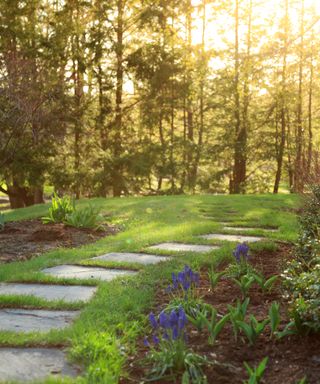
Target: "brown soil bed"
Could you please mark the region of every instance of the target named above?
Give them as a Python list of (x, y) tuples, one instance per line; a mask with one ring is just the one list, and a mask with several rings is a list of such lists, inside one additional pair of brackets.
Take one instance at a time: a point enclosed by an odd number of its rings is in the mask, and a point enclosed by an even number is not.
[[(254, 346), (249, 346), (248, 342), (240, 340), (236, 343), (229, 323), (223, 330), (214, 346), (208, 346), (208, 335), (205, 331), (199, 332), (189, 324), (188, 333), (188, 345), (195, 352), (203, 356), (207, 356), (210, 361), (215, 360), (219, 363), (204, 370), (207, 376), (209, 384), (239, 384), (248, 378), (243, 362), (247, 362), (251, 366), (256, 366), (265, 357), (269, 357), (267, 368), (264, 376), (263, 383), (270, 384), (296, 384), (306, 375), (308, 384), (320, 384), (320, 336), (316, 335), (302, 337), (298, 336), (292, 336), (277, 340), (270, 340), (270, 333), (268, 328), (258, 340)], [(205, 302), (212, 304), (221, 313), (226, 313), (228, 303), (233, 305), (240, 296), (240, 291), (231, 281), (227, 280), (220, 281), (214, 292), (211, 291), (206, 271), (202, 271), (199, 291)], [(255, 287), (251, 289), (248, 313), (252, 313), (260, 320), (267, 317), (270, 304), (274, 301), (280, 302), (282, 319), (280, 327), (283, 328), (288, 322), (286, 303), (282, 297), (280, 281), (270, 294), (263, 294)], [(288, 246), (283, 246), (276, 252), (263, 251), (253, 256), (250, 262), (266, 276), (282, 273), (284, 261), (290, 256), (290, 250)], [(138, 343), (138, 354), (129, 358), (127, 370), (129, 374), (129, 378), (123, 378), (121, 382), (123, 384), (142, 382), (146, 374), (145, 368), (138, 362), (146, 356), (148, 350), (140, 339)], [(161, 288), (158, 293), (154, 312), (158, 313), (170, 300)], [(155, 382), (164, 383), (172, 383), (176, 381), (161, 380)], [(180, 383), (182, 379), (178, 378), (176, 382)]]
[(80, 229), (66, 226), (63, 224), (43, 224), (40, 219), (31, 220), (16, 222), (7, 222), (4, 230), (0, 232), (0, 263), (7, 263), (17, 261), (23, 261), (39, 255), (47, 251), (62, 247), (75, 247), (94, 242), (100, 238), (117, 233), (117, 228), (112, 226), (105, 226), (100, 230)]

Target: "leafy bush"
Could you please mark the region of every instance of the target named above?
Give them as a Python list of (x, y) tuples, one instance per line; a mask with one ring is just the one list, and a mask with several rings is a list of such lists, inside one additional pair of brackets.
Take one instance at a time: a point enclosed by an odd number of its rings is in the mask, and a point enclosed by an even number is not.
[(311, 187), (311, 194), (306, 199), (304, 210), (299, 220), (300, 221), (301, 229), (298, 243), (295, 249), (295, 259), (288, 263), (287, 268), (282, 275), (286, 289), (286, 296), (289, 302), (289, 307), (291, 315), (292, 323), (286, 332), (297, 332), (301, 333), (316, 332), (320, 332), (320, 185)]
[(5, 217), (3, 213), (1, 211), (0, 214), (0, 231), (4, 230), (5, 226)]
[(316, 257), (320, 257), (320, 246), (319, 242), (320, 236), (320, 185), (315, 185), (311, 187), (311, 191), (310, 195), (305, 198), (305, 203), (303, 209), (303, 213), (300, 215), (299, 220), (301, 228), (298, 244), (296, 248), (296, 256), (301, 260), (307, 263)]
[(102, 219), (100, 215), (99, 214), (99, 210), (96, 209), (90, 205), (90, 206), (75, 210), (70, 214), (68, 214), (64, 222), (65, 224), (73, 227), (82, 228), (97, 228)]
[(47, 224), (48, 223), (62, 223), (66, 220), (68, 215), (72, 214), (75, 210), (75, 205), (74, 200), (70, 197), (68, 196), (60, 197), (56, 194), (55, 193), (52, 199), (51, 204), (51, 205), (49, 209), (48, 216), (42, 218), (43, 223)]

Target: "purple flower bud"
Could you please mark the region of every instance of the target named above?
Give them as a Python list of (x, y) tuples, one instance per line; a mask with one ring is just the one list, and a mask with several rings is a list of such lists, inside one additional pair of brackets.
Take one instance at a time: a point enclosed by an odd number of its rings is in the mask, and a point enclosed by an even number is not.
[(143, 342), (146, 347), (149, 347), (150, 345), (148, 340), (147, 337), (145, 337)]
[(180, 330), (184, 328), (187, 322), (187, 319), (186, 314), (183, 308), (184, 307), (179, 307), (178, 314), (178, 326)]
[(174, 327), (172, 333), (172, 338), (173, 340), (177, 340), (177, 339), (179, 335), (178, 328), (176, 327)]
[(178, 279), (179, 283), (183, 284), (184, 280), (185, 282), (186, 276), (185, 272), (179, 272), (178, 275)]
[(164, 340), (169, 340), (169, 336), (167, 332), (164, 332), (163, 337)]
[(182, 284), (183, 290), (186, 291), (190, 288), (191, 284), (190, 281), (184, 281)]
[(172, 292), (172, 288), (170, 284), (166, 289), (165, 292), (167, 293), (171, 293)]
[(159, 338), (155, 335), (152, 336), (152, 337), (154, 344), (159, 344), (160, 342)]
[(172, 310), (170, 314), (169, 323), (170, 321), (170, 327), (173, 327), (177, 325), (178, 321), (178, 316), (175, 310)]
[(149, 319), (150, 323), (153, 328), (157, 328), (158, 327), (158, 323), (156, 318), (154, 314), (152, 313), (149, 314)]
[(168, 317), (164, 311), (162, 311), (159, 316), (159, 322), (161, 327), (164, 328), (168, 328), (169, 326), (169, 321)]

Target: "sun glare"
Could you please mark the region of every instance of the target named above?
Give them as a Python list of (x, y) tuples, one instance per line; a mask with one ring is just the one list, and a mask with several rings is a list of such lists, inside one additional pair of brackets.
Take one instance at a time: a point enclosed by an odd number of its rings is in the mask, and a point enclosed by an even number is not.
[[(223, 18), (221, 11), (216, 12), (214, 3), (209, 2), (206, 6), (205, 45), (207, 49), (221, 49), (226, 46), (226, 42), (233, 42), (234, 38), (234, 27), (233, 12), (235, 0), (230, 2), (229, 13), (225, 13)], [(252, 21), (253, 29), (252, 33), (254, 34), (254, 28), (264, 25), (266, 29), (266, 35), (274, 30), (273, 21), (276, 17), (283, 17), (285, 0), (267, 0), (258, 2), (254, 0), (252, 2)], [(194, 7), (192, 40), (194, 45), (201, 44), (203, 37), (203, 21), (202, 0), (193, 0), (192, 4)], [(320, 24), (320, 0), (304, 0), (304, 5), (305, 19), (309, 20), (305, 22), (305, 28), (308, 29), (310, 23), (315, 22), (315, 29), (319, 32)], [(293, 0), (289, 0), (289, 8), (291, 28), (294, 33), (299, 34), (301, 7), (302, 1)], [(239, 25), (240, 34), (240, 38), (245, 39), (246, 29), (247, 25)], [(241, 6), (245, 8), (245, 2), (241, 2)], [(249, 5), (249, 0), (245, 0)]]

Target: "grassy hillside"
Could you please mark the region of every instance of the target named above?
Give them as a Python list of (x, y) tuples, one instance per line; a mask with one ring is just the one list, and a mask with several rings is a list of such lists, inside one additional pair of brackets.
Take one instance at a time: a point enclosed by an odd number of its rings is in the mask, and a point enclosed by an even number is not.
[[(217, 232), (224, 233), (221, 222), (231, 222), (235, 225), (278, 227), (280, 231), (268, 233), (266, 241), (251, 245), (252, 249), (275, 248), (274, 240), (294, 242), (297, 235), (297, 223), (294, 212), (299, 204), (299, 197), (292, 195), (207, 196), (188, 196), (103, 199), (81, 200), (78, 205), (92, 204), (100, 208), (102, 213), (109, 217), (110, 222), (119, 224), (121, 231), (117, 235), (104, 238), (95, 243), (76, 249), (60, 249), (49, 252), (25, 262), (2, 265), (0, 269), (0, 281), (27, 281), (58, 282), (55, 278), (44, 275), (39, 271), (43, 268), (68, 263), (99, 265), (97, 261), (86, 261), (90, 257), (113, 251), (147, 251), (147, 246), (164, 241), (182, 241), (190, 243), (207, 244), (220, 243), (197, 238), (196, 235)], [(59, 345), (72, 346), (75, 355), (86, 363), (88, 371), (104, 366), (104, 374), (111, 378), (109, 382), (117, 382), (117, 376), (121, 370), (122, 359), (114, 339), (115, 334), (120, 336), (120, 342), (128, 348), (132, 343), (138, 331), (136, 325), (144, 322), (145, 314), (152, 306), (156, 285), (165, 284), (172, 271), (176, 271), (186, 263), (196, 268), (206, 264), (215, 264), (220, 260), (229, 258), (235, 244), (223, 242), (219, 250), (203, 255), (187, 253), (176, 256), (170, 262), (153, 266), (142, 267), (136, 263), (128, 266), (142, 271), (136, 276), (111, 282), (96, 282), (100, 287), (94, 299), (84, 307), (80, 304), (71, 306), (65, 303), (49, 303), (35, 299), (16, 297), (6, 298), (0, 297), (1, 306), (51, 307), (84, 308), (79, 318), (72, 327), (62, 331), (53, 331), (46, 335), (38, 333), (17, 335), (9, 332), (0, 332), (0, 345)], [(7, 220), (22, 220), (41, 216), (45, 214), (48, 206), (42, 205), (4, 213)], [(263, 235), (263, 231), (258, 229), (247, 234)], [(121, 263), (109, 263), (102, 265), (122, 267)], [(64, 280), (72, 284), (76, 281)]]

